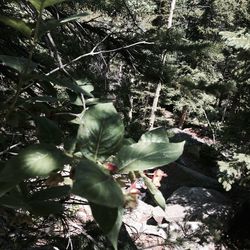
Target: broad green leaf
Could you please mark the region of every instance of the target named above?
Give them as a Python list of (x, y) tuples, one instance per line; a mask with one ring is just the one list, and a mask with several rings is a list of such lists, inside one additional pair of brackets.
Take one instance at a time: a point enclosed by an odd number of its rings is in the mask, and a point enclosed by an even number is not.
[(102, 206), (92, 203), (90, 204), (93, 216), (96, 221), (102, 230), (104, 234), (108, 237), (112, 244), (115, 250), (117, 250), (117, 245), (120, 228), (122, 224), (122, 222), (123, 208), (111, 208), (106, 206)]
[(7, 193), (11, 191), (12, 192), (18, 184), (20, 182), (23, 180), (23, 176), (21, 174), (17, 174), (13, 171), (6, 171), (6, 165), (5, 163), (3, 168), (1, 168), (0, 175), (0, 197), (4, 196)]
[(45, 117), (35, 117), (34, 119), (36, 123), (38, 130), (38, 138), (41, 143), (51, 143), (57, 145), (61, 143), (63, 134), (62, 132), (54, 122)]
[(90, 205), (93, 217), (95, 218), (95, 220), (98, 224), (102, 230), (104, 234), (108, 234), (111, 231), (115, 224), (118, 214), (118, 209), (117, 207), (113, 208), (96, 204), (94, 203), (90, 203)]
[(118, 172), (123, 173), (127, 173), (131, 171), (135, 171), (151, 169), (168, 164), (178, 159), (181, 155), (183, 151), (184, 142), (176, 143), (154, 143), (141, 141), (133, 145), (128, 146), (124, 146), (118, 153), (115, 158), (115, 162), (119, 169)]
[[(32, 196), (31, 199), (27, 200), (27, 198), (25, 198), (18, 192), (14, 189), (8, 194), (7, 194), (0, 198), (0, 205), (11, 208), (18, 209), (16, 208), (21, 208), (29, 211), (39, 216), (47, 216), (51, 214), (59, 214), (63, 212), (63, 207), (61, 203), (57, 201), (43, 201), (48, 199), (59, 198), (63, 196), (65, 196), (61, 194), (66, 194), (66, 190), (64, 187), (64, 191), (61, 186), (59, 190), (57, 186), (57, 189), (51, 189), (49, 194), (49, 190), (48, 189), (46, 193), (41, 191), (42, 192), (36, 192), (37, 196)], [(69, 190), (69, 188), (67, 188), (67, 193)], [(35, 197), (36, 199), (33, 198)]]
[(42, 1), (44, 0), (39, 0), (43, 2), (43, 6), (44, 8), (55, 5), (56, 4), (58, 4), (66, 1), (68, 0), (46, 0)]
[(11, 18), (6, 16), (0, 15), (0, 22), (4, 23), (4, 24), (13, 28), (25, 35), (25, 36), (30, 37), (32, 32), (32, 30), (30, 26), (22, 20), (21, 19), (13, 18), (13, 17)]
[(98, 102), (98, 98), (94, 98), (93, 94), (90, 93), (94, 90), (94, 89), (93, 85), (87, 80), (89, 79), (83, 79), (81, 80), (76, 80), (75, 82), (82, 90), (85, 96), (89, 97), (91, 97), (87, 99), (83, 99), (82, 96), (75, 92), (69, 92), (68, 90), (68, 93), (70, 100), (71, 103), (77, 106), (90, 105), (97, 104)]
[(37, 11), (40, 11), (41, 9), (42, 3), (45, 1), (41, 0), (29, 0), (30, 3), (34, 6)]
[(131, 138), (124, 138), (123, 142), (122, 143), (123, 146), (128, 146), (133, 144), (136, 142)]
[(47, 32), (52, 30), (61, 25), (65, 24), (69, 22), (75, 21), (79, 19), (88, 15), (88, 13), (82, 13), (74, 15), (73, 15), (69, 17), (59, 20), (54, 19), (48, 20), (43, 21), (40, 26), (39, 32), (39, 36), (41, 36)]
[[(11, 190), (21, 181), (22, 181), (22, 175), (21, 178), (19, 176), (15, 176), (13, 179), (13, 173), (11, 178), (11, 176), (9, 176), (9, 179), (11, 179), (11, 180), (7, 180), (7, 177), (6, 180), (6, 181), (1, 180), (0, 182), (0, 197), (1, 197)], [(2, 176), (2, 178), (0, 179), (5, 179), (4, 177), (6, 176)], [(1, 172), (2, 174), (2, 171)]]
[(88, 106), (95, 105), (99, 103), (100, 103), (100, 99), (98, 98), (88, 98), (85, 102), (86, 105)]
[(92, 84), (87, 80), (89, 79), (78, 79), (80, 80), (76, 80), (76, 82), (78, 85), (80, 87), (87, 93), (89, 97), (95, 97), (90, 93), (93, 92), (94, 88)]
[(65, 186), (60, 186), (52, 187), (38, 191), (32, 194), (33, 195), (29, 198), (32, 200), (47, 200), (61, 198), (66, 196), (69, 195), (70, 190), (70, 186), (68, 185), (63, 185)]
[(15, 187), (2, 197), (0, 199), (0, 204), (7, 207), (17, 209), (15, 208), (29, 209), (29, 206), (26, 204), (25, 199), (19, 187), (18, 189), (16, 185)]
[(139, 141), (140, 142), (147, 142), (160, 143), (164, 143), (169, 142), (168, 135), (168, 134), (167, 130), (161, 127), (153, 130), (149, 131), (142, 135)]
[(90, 93), (94, 90), (93, 84), (89, 83), (87, 79), (83, 79), (85, 80), (78, 80), (74, 82), (83, 90), (85, 96), (92, 98), (90, 101), (88, 100), (90, 99), (84, 100), (83, 100), (81, 96), (79, 94), (73, 93), (68, 92), (70, 99), (71, 103), (78, 106), (83, 106), (84, 104), (86, 105), (90, 103), (91, 100), (92, 104), (93, 102), (99, 100), (95, 98), (93, 98), (93, 94)]
[(37, 79), (36, 76), (34, 78), (33, 73), (31, 76), (34, 81), (35, 79), (39, 80), (39, 85), (41, 85), (41, 87), (45, 90), (46, 94), (47, 94), (56, 98), (58, 97), (58, 89), (56, 89), (52, 83), (48, 81), (44, 80), (41, 81), (41, 79)]
[[(99, 98), (89, 98), (84, 100), (78, 95), (74, 93), (68, 93), (69, 95), (70, 100), (71, 104), (78, 106), (84, 107), (82, 106), (86, 105), (84, 106), (90, 106), (95, 105), (99, 103), (100, 103)], [(76, 124), (82, 124), (82, 122), (78, 123)]]
[(141, 172), (142, 179), (143, 177), (144, 182), (153, 198), (157, 204), (158, 205), (164, 210), (165, 210), (165, 208), (166, 204), (165, 199), (162, 194), (160, 190), (156, 187), (152, 181), (152, 180), (142, 173)]
[(64, 87), (78, 94), (82, 94), (88, 96), (88, 94), (84, 89), (79, 86), (78, 86), (77, 82), (72, 79), (66, 78), (56, 78), (51, 76), (47, 76), (36, 74), (34, 74), (33, 77), (33, 79), (41, 80), (44, 81), (49, 82), (55, 85), (59, 86)]
[(4, 169), (0, 172), (0, 182), (5, 182), (3, 181), (11, 180), (11, 182), (20, 181), (20, 179), (24, 179), (29, 177), (44, 176), (48, 176), (52, 171), (57, 170), (63, 168), (65, 157), (60, 150), (55, 147), (51, 145), (43, 144), (39, 144), (35, 145), (31, 145), (22, 151), (15, 157), (9, 160), (6, 165)]
[(0, 205), (3, 206), (10, 208), (18, 209), (22, 208), (23, 209), (28, 209), (30, 208), (28, 204), (26, 204), (24, 200), (18, 197), (15, 197), (11, 195), (5, 194), (7, 195), (2, 196), (0, 199)]
[[(28, 74), (29, 73), (35, 69), (37, 65), (33, 62), (30, 63), (28, 61), (28, 59), (20, 57), (16, 57), (5, 55), (0, 55), (0, 63), (1, 65), (9, 67), (19, 72), (20, 73), (25, 72), (26, 69)], [(26, 68), (28, 64), (29, 64), (29, 69), (27, 70)]]
[(122, 207), (124, 202), (123, 198), (123, 194), (120, 188), (111, 175), (107, 174), (94, 162), (86, 159), (81, 161), (76, 168), (75, 179), (73, 186), (72, 192), (77, 195), (81, 196), (85, 198), (89, 201), (97, 204), (115, 208), (116, 207)]
[(67, 153), (72, 155), (74, 153), (76, 146), (76, 139), (70, 136), (64, 139), (64, 149)]
[(51, 6), (55, 4), (58, 4), (67, 0), (29, 0), (30, 3), (35, 7), (37, 11), (40, 11), (45, 8)]
[(52, 214), (55, 215), (60, 214), (62, 213), (64, 209), (62, 203), (58, 201), (32, 201), (27, 203), (28, 204), (30, 208), (29, 211), (38, 216), (48, 216)]
[(79, 147), (83, 154), (87, 157), (91, 157), (95, 159), (95, 160), (103, 156), (109, 156), (117, 150), (121, 144), (123, 139), (124, 133), (124, 126), (119, 116), (112, 103), (102, 103), (91, 107), (86, 111), (82, 119), (83, 125), (79, 125), (78, 135)]
[(107, 235), (107, 236), (111, 242), (115, 250), (118, 250), (117, 244), (118, 242), (118, 238), (120, 230), (122, 224), (123, 208), (118, 208), (118, 212), (116, 221), (113, 228), (112, 229)]

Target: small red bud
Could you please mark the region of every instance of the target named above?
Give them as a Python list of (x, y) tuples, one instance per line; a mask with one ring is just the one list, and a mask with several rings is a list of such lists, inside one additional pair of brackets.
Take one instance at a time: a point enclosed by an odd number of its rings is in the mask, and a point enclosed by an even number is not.
[(117, 171), (118, 167), (113, 163), (112, 163), (109, 162), (105, 164), (104, 167), (109, 170), (109, 171), (113, 173)]

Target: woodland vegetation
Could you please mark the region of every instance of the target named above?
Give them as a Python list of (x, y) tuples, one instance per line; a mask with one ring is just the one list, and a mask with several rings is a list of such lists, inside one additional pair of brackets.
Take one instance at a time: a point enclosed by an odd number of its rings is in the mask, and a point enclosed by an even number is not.
[[(31, 242), (38, 225), (59, 219), (67, 226), (67, 217), (73, 216), (74, 204), (89, 204), (95, 221), (116, 250), (124, 210), (135, 207), (137, 202), (136, 189), (132, 184), (139, 179), (143, 181), (156, 204), (165, 209), (165, 198), (149, 176), (155, 169), (176, 161), (185, 150), (185, 138), (177, 141), (172, 140), (170, 129), (175, 128), (182, 130), (187, 128), (198, 136), (210, 142), (208, 146), (197, 153), (204, 161), (209, 161), (217, 169), (214, 175), (225, 192), (231, 197), (235, 208), (250, 207), (250, 71), (250, 2), (246, 0), (112, 0), (108, 1), (34, 0), (0, 0), (0, 130), (0, 210), (7, 224), (11, 224), (9, 217), (26, 217), (22, 227), (27, 227), (25, 232), (8, 237), (0, 230), (0, 249), (29, 249), (19, 240), (24, 238)], [(247, 239), (241, 249), (250, 248), (250, 235)], [(14, 242), (7, 248), (3, 243), (5, 238)]]

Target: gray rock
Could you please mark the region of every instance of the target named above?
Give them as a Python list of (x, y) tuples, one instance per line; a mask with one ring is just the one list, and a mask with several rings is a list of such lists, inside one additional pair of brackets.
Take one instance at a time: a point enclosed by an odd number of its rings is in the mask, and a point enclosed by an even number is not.
[(213, 140), (206, 137), (200, 137), (190, 128), (184, 129), (182, 130), (177, 128), (173, 128), (168, 130), (169, 133), (172, 141), (181, 141), (185, 140), (188, 146), (189, 145), (200, 145), (205, 144), (209, 145), (213, 144)]
[(221, 204), (230, 204), (231, 201), (225, 196), (221, 193), (215, 190), (199, 187), (182, 187), (177, 190), (167, 199), (167, 203), (178, 204), (182, 203), (203, 203), (201, 204), (209, 203), (213, 202)]
[(192, 187), (201, 187), (219, 190), (217, 191), (223, 190), (221, 184), (215, 179), (205, 175), (198, 171), (191, 168), (178, 163), (174, 163), (163, 168), (163, 171), (167, 173), (167, 178), (164, 178), (162, 182), (161, 190), (164, 195), (165, 198), (169, 198), (170, 195), (179, 188), (183, 186)]
[[(170, 249), (167, 247), (171, 245), (171, 249), (205, 249), (203, 250), (226, 249), (220, 242), (221, 236), (227, 231), (229, 222), (233, 216), (234, 213), (229, 199), (219, 192), (214, 190), (198, 187), (181, 187), (172, 194), (167, 200), (166, 210), (164, 211), (158, 207), (154, 207), (141, 201), (138, 202), (137, 208), (131, 211), (128, 211), (124, 218), (124, 222), (128, 231), (132, 238), (138, 239), (142, 238), (143, 240), (148, 235), (152, 244), (157, 242), (160, 238), (164, 239), (165, 245), (162, 249)], [(143, 247), (147, 247), (141, 242), (137, 240), (138, 244)], [(154, 218), (155, 225), (153, 225), (148, 222)]]
[(211, 150), (210, 144), (207, 138), (200, 138), (193, 130), (187, 129), (182, 130), (175, 128), (169, 130), (170, 136), (172, 135), (171, 139), (170, 137), (171, 142), (186, 141), (183, 154), (176, 162), (168, 165), (162, 168), (163, 171), (167, 173), (168, 176), (162, 180), (161, 190), (164, 195), (165, 199), (169, 197), (174, 191), (183, 186), (194, 187), (201, 187), (213, 189), (220, 191), (224, 190), (223, 189), (222, 184), (218, 182), (217, 177), (218, 166), (212, 161), (206, 160), (206, 158), (200, 153), (204, 151), (205, 148)]
[(200, 221), (212, 227), (214, 227), (224, 231), (228, 230), (229, 223), (233, 217), (234, 213), (231, 203), (229, 199), (219, 192), (215, 190), (198, 187), (181, 187), (172, 194), (167, 200), (166, 216), (166, 220), (171, 221), (176, 221), (180, 222), (185, 221)]
[[(147, 234), (159, 236), (165, 238), (166, 238), (166, 231), (158, 227), (161, 223), (165, 216), (165, 212), (159, 207), (154, 207), (140, 200), (138, 200), (138, 204), (136, 208), (135, 209), (131, 211), (127, 211), (123, 218), (125, 225), (127, 225), (127, 231), (128, 231), (130, 235), (139, 234)], [(153, 217), (158, 224), (158, 225), (154, 226), (147, 223), (152, 217)]]

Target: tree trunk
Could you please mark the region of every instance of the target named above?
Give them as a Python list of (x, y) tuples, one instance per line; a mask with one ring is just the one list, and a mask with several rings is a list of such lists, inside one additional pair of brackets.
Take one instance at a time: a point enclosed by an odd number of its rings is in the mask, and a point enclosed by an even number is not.
[(172, 25), (173, 15), (176, 3), (176, 0), (172, 0), (171, 3), (170, 11), (168, 21), (168, 29), (172, 27)]
[(160, 80), (159, 83), (157, 85), (155, 93), (152, 107), (151, 112), (149, 126), (149, 130), (153, 129), (155, 120), (155, 113), (157, 109), (158, 103), (158, 102), (160, 95), (160, 93), (162, 85)]
[[(153, 129), (154, 128), (155, 118), (155, 113), (157, 109), (159, 99), (162, 86), (162, 83), (160, 78), (158, 85), (157, 83), (157, 86), (155, 92), (153, 103), (151, 111), (149, 126), (149, 130)], [(172, 0), (171, 3), (170, 12), (168, 21), (168, 25), (167, 27), (168, 29), (172, 27), (172, 25), (173, 15), (176, 3), (176, 0)], [(166, 59), (166, 52), (165, 50), (162, 54), (162, 67), (163, 69)], [(161, 73), (162, 75), (162, 72)]]
[(178, 126), (179, 129), (182, 129), (187, 117), (188, 111), (188, 105), (185, 105), (182, 110), (181, 115), (179, 119)]
[(133, 100), (134, 102), (133, 97), (132, 95), (129, 95), (129, 99), (130, 107), (128, 114), (129, 122), (131, 122), (133, 118)]

